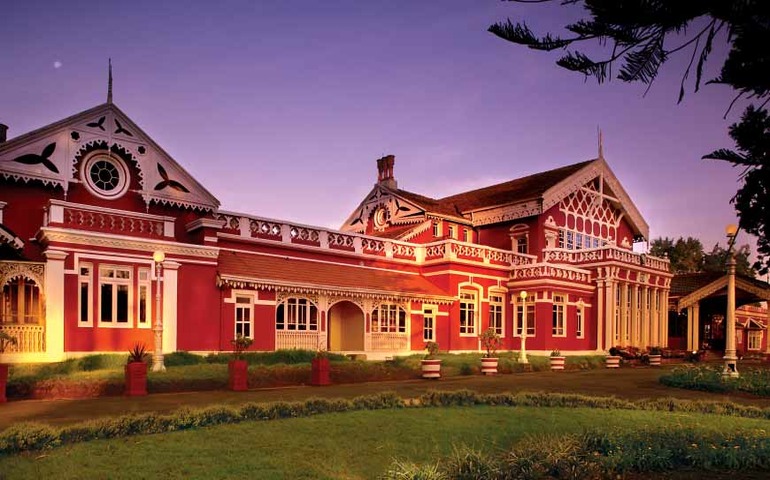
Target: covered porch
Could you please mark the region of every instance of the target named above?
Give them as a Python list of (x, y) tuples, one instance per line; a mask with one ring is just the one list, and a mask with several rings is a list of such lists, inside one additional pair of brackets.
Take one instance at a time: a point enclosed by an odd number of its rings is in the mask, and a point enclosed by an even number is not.
[[(728, 275), (719, 273), (695, 273), (676, 275), (672, 280), (669, 307), (669, 344), (670, 348), (690, 351), (701, 350), (709, 350), (721, 353), (725, 351)], [(747, 276), (736, 275), (735, 282), (736, 332), (736, 349), (745, 353), (748, 347), (748, 337), (743, 333), (750, 331), (765, 331), (761, 338), (761, 345), (757, 348), (756, 335), (752, 335), (752, 350), (757, 353), (770, 354), (767, 341), (766, 329), (770, 319), (770, 309), (757, 306), (760, 302), (770, 301), (770, 284)]]

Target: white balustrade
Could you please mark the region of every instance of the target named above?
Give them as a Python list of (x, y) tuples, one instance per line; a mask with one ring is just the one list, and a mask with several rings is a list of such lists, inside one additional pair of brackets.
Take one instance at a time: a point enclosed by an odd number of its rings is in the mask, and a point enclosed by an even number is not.
[(380, 351), (403, 351), (408, 349), (409, 343), (408, 335), (405, 333), (376, 333), (370, 333), (370, 346), (371, 350)]
[(23, 324), (0, 324), (0, 329), (16, 339), (16, 344), (9, 344), (6, 348), (6, 353), (40, 353), (45, 352), (45, 329), (43, 325)]
[(316, 331), (296, 331), (276, 330), (276, 349), (288, 349), (319, 350), (325, 350), (325, 338)]

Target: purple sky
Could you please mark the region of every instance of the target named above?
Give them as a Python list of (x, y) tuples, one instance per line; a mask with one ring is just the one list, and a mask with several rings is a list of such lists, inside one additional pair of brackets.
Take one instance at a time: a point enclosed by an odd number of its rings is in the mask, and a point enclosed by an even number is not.
[(596, 125), (603, 129), (605, 157), (650, 225), (650, 237), (691, 235), (701, 238), (707, 249), (724, 239), (724, 225), (737, 221), (729, 200), (737, 188), (738, 171), (720, 162), (699, 160), (703, 154), (732, 145), (726, 133), (743, 108), (735, 107), (726, 121), (722, 117), (732, 97), (725, 87), (708, 86), (675, 105), (685, 54), (667, 67), (644, 99), (644, 87), (614, 81), (603, 86), (554, 65), (560, 53), (548, 54), (520, 48), (485, 32), (490, 23), (510, 17), (527, 19), (538, 32), (560, 28), (570, 16), (565, 10), (487, 0), (397, 1), (378, 2), (348, 1), (94, 2), (24, 1), (3, 5), (1, 15), (0, 122), (10, 126), (10, 138), (106, 101), (107, 57), (114, 59), (114, 102), (220, 200), (224, 209), (338, 228), (376, 181), (375, 159), (390, 153), (396, 155), (395, 173), (399, 187), (435, 198), (596, 157)]

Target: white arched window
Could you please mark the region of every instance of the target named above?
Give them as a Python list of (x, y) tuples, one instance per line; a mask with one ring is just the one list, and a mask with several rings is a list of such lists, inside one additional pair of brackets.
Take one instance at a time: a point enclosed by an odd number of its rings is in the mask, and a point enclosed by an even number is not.
[(383, 303), (373, 310), (371, 316), (371, 331), (374, 333), (406, 333), (406, 313), (404, 309), (395, 304)]
[(276, 307), (276, 330), (302, 331), (318, 331), (318, 310), (316, 305), (306, 298), (298, 298), (292, 297), (287, 299)]

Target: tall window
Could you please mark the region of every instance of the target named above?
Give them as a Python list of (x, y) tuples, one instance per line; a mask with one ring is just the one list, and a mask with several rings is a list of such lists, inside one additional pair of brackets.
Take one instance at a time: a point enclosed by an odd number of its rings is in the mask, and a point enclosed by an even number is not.
[(394, 304), (382, 304), (372, 312), (371, 319), (371, 328), (374, 333), (406, 333), (406, 314), (405, 310)]
[(516, 249), (517, 253), (526, 254), (528, 253), (528, 236), (526, 235), (522, 235), (518, 237), (516, 237)]
[(435, 325), (436, 313), (434, 307), (424, 307), (423, 312), (423, 341), (435, 341)]
[(241, 296), (237, 296), (235, 303), (235, 336), (241, 336), (249, 338), (253, 338), (252, 309), (252, 301), (250, 297)]
[(576, 338), (584, 338), (584, 308), (580, 303), (576, 308)]
[(436, 237), (440, 237), (441, 235), (441, 226), (440, 221), (434, 219), (433, 224), (433, 236)]
[(476, 291), (462, 290), (460, 292), (460, 335), (464, 335), (469, 336), (476, 335)]
[[(527, 337), (534, 337), (536, 333), (535, 312), (535, 307), (534, 303), (527, 302), (526, 309), (527, 331)], [(517, 307), (515, 336), (522, 336), (524, 318), (523, 314), (524, 310), (523, 305), (519, 304)]]
[(561, 337), (565, 336), (565, 295), (558, 295), (554, 294), (553, 297), (552, 320), (552, 336)]
[(504, 297), (501, 295), (491, 294), (489, 298), (489, 326), (499, 335), (504, 336), (504, 331), (503, 327), (504, 323)]
[(91, 326), (93, 321), (93, 301), (92, 278), (92, 273), (93, 269), (91, 264), (87, 263), (81, 263), (79, 267), (79, 299), (79, 320), (78, 324), (81, 326)]
[(318, 313), (317, 308), (310, 300), (303, 298), (297, 298), (291, 297), (277, 307), (276, 314), (276, 329), (280, 330), (303, 331), (318, 331)]
[(453, 225), (449, 225), (448, 228), (448, 236), (453, 239), (455, 238), (455, 226)]
[(131, 291), (132, 271), (131, 267), (104, 266), (100, 268), (100, 284), (99, 288), (100, 294), (100, 314), (99, 319), (102, 324), (128, 327), (131, 323), (131, 310), (128, 305), (131, 305)]
[(465, 228), (463, 230), (463, 241), (467, 243), (471, 241), (469, 229)]
[(151, 307), (152, 303), (151, 294), (151, 285), (150, 270), (146, 268), (140, 268), (138, 272), (138, 318), (137, 323), (139, 327), (149, 328), (151, 324)]
[(747, 350), (760, 350), (762, 341), (762, 330), (749, 330), (748, 333), (748, 341)]

